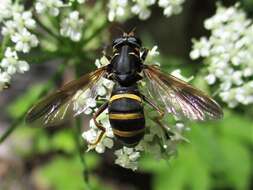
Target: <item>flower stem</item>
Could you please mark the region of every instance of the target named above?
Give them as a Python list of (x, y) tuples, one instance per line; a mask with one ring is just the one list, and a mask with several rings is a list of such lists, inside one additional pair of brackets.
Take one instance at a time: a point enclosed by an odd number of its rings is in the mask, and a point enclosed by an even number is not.
[(95, 37), (106, 28), (109, 22), (106, 20), (105, 20), (103, 24), (95, 30), (93, 31), (92, 36), (91, 34), (88, 38), (84, 39), (85, 40), (81, 43), (86, 44), (87, 44)]
[(88, 168), (85, 160), (84, 153), (84, 149), (82, 145), (82, 139), (80, 138), (81, 136), (81, 132), (82, 122), (80, 118), (78, 118), (76, 119), (75, 132), (75, 138), (77, 149), (77, 151), (79, 155), (80, 160), (83, 166), (83, 179), (85, 183), (86, 187), (87, 190), (89, 190), (91, 189), (89, 181), (89, 172), (87, 168)]
[(60, 37), (51, 30), (41, 22), (39, 18), (34, 14), (35, 15), (34, 18), (35, 20), (41, 28), (45, 31), (50, 35), (55, 38), (59, 40), (61, 40)]
[[(4, 133), (0, 137), (0, 144), (4, 142), (15, 129), (19, 126), (20, 126), (20, 123), (23, 122), (25, 117), (27, 113), (30, 108), (35, 102), (33, 102), (25, 112), (18, 117)], [(61, 76), (65, 68), (65, 66), (66, 65), (62, 64), (57, 71), (53, 76), (51, 80), (50, 79), (46, 85), (45, 83), (44, 89), (40, 92), (39, 97), (41, 97), (45, 94), (51, 89), (53, 85), (53, 81), (57, 81)]]
[(6, 46), (8, 43), (10, 39), (10, 37), (6, 37), (8, 36), (4, 37), (1, 45), (0, 59), (1, 60), (3, 58)]

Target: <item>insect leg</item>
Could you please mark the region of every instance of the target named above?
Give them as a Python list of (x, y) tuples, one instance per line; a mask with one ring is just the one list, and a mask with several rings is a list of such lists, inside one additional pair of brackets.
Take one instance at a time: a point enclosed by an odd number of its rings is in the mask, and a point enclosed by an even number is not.
[(169, 128), (161, 122), (162, 119), (164, 115), (164, 111), (159, 108), (153, 101), (146, 97), (147, 96), (142, 95), (143, 100), (147, 103), (159, 113), (159, 116), (158, 116), (151, 118), (154, 122), (158, 124), (159, 128), (160, 126), (162, 130), (164, 130), (165, 133), (167, 138), (169, 139), (172, 134), (173, 136), (173, 133), (169, 131)]
[(94, 141), (96, 142), (93, 142), (89, 143), (89, 148), (88, 150), (95, 148), (96, 145), (102, 140), (104, 135), (106, 131), (106, 129), (96, 120), (99, 115), (108, 107), (108, 102), (110, 101), (106, 101), (103, 105), (100, 106), (98, 110), (97, 110), (93, 116), (93, 119), (95, 124), (97, 128), (101, 130), (96, 140)]
[(144, 62), (148, 54), (149, 50), (146, 48), (142, 48), (141, 51), (142, 51), (141, 58)]
[(159, 113), (159, 118), (162, 119), (164, 115), (164, 111), (159, 108), (153, 101), (146, 97), (147, 96), (142, 95), (143, 100), (147, 103)]

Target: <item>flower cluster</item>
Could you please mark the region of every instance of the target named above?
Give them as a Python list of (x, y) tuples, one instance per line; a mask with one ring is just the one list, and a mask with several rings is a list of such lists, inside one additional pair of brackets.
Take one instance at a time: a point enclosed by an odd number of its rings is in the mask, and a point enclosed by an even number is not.
[(8, 19), (12, 17), (12, 11), (16, 9), (15, 8), (12, 4), (12, 1), (10, 0), (3, 0), (2, 2), (1, 0), (0, 9), (0, 23), (6, 19)]
[(36, 8), (37, 13), (42, 14), (46, 12), (53, 16), (55, 16), (59, 15), (60, 11), (59, 8), (60, 8), (64, 5), (62, 1), (63, 0), (37, 0), (35, 6), (35, 10)]
[(10, 82), (12, 75), (16, 73), (23, 73), (29, 70), (29, 64), (25, 61), (19, 60), (18, 56), (18, 52), (25, 53), (30, 52), (31, 48), (36, 47), (39, 42), (36, 35), (31, 32), (36, 27), (36, 23), (32, 16), (32, 11), (24, 11), (24, 7), (18, 4), (12, 4), (10, 0), (6, 0), (1, 2), (0, 9), (0, 21), (3, 22), (3, 26), (1, 32), (4, 38), (9, 39), (14, 43), (14, 47), (9, 47), (1, 50), (6, 52), (4, 52), (4, 56), (0, 63), (0, 91), (4, 88), (6, 84)]
[(113, 21), (117, 18), (119, 19), (124, 16), (125, 16), (127, 9), (128, 0), (110, 0), (108, 3), (108, 8), (109, 10), (108, 15), (108, 19), (109, 21)]
[(131, 8), (132, 13), (136, 14), (137, 15), (138, 15), (141, 20), (145, 20), (150, 17), (151, 13), (151, 10), (148, 8), (152, 5), (155, 4), (156, 1), (154, 0), (133, 0), (134, 4), (135, 3)]
[(72, 41), (80, 41), (82, 34), (82, 28), (84, 21), (84, 20), (79, 18), (79, 13), (78, 11), (74, 11), (70, 13), (68, 17), (63, 19), (61, 23), (61, 25), (60, 34), (65, 37), (69, 37)]
[(182, 5), (184, 2), (184, 0), (135, 0), (129, 1), (131, 0), (110, 0), (108, 4), (109, 11), (108, 16), (109, 21), (112, 21), (124, 18), (127, 18), (131, 16), (131, 13), (135, 15), (138, 15), (139, 19), (144, 20), (148, 19), (150, 17), (151, 13), (151, 6), (157, 3), (159, 7), (163, 8), (163, 14), (168, 17), (174, 14), (178, 14), (180, 13), (182, 9)]
[(253, 74), (253, 61), (252, 63), (253, 55), (253, 25), (251, 20), (247, 19), (245, 12), (239, 9), (238, 3), (234, 6), (227, 8), (219, 4), (215, 15), (205, 21), (204, 25), (207, 30), (210, 30), (211, 34), (209, 38), (205, 37), (201, 37), (200, 40), (194, 40), (193, 47), (190, 56), (193, 60), (201, 57), (204, 58), (204, 62), (207, 66), (207, 70), (208, 74), (205, 78), (209, 85), (218, 84), (219, 86), (219, 95), (223, 101), (227, 103), (229, 107), (233, 108), (240, 104), (247, 105), (253, 103), (253, 82), (252, 78)]
[[(82, 112), (83, 112), (88, 115), (97, 111), (98, 107), (99, 107), (97, 103), (98, 102), (102, 101), (103, 103), (103, 99), (108, 99), (109, 97), (109, 90), (112, 89), (114, 83), (108, 79), (102, 78), (97, 84), (95, 89), (96, 99), (92, 98), (90, 98), (90, 94), (91, 90), (89, 89), (86, 91), (82, 97), (78, 97), (78, 101), (75, 101), (76, 106), (80, 111), (76, 113), (80, 114)], [(95, 149), (98, 153), (102, 153), (104, 152), (106, 147), (108, 148), (112, 148), (113, 146), (113, 142), (112, 138), (114, 137), (108, 118), (108, 110), (106, 109), (97, 119), (106, 130), (105, 136), (101, 142), (95, 147)], [(91, 120), (90, 121), (90, 129), (82, 134), (83, 138), (89, 143), (93, 143), (97, 138), (101, 132), (96, 126), (93, 119)], [(108, 64), (109, 64), (109, 62), (106, 57), (103, 56), (102, 58), (95, 61), (95, 65), (99, 68)], [(93, 147), (88, 147), (89, 149)]]
[[(75, 10), (67, 13), (69, 14), (61, 19), (60, 27), (60, 34), (61, 36), (70, 38), (72, 41), (76, 42), (80, 41), (80, 40), (82, 36), (82, 28), (84, 24), (84, 20), (80, 17), (79, 11)], [(36, 12), (39, 14), (47, 13), (52, 16), (58, 16), (62, 8), (70, 7), (70, 5), (76, 0), (73, 0), (69, 1), (69, 4), (64, 4), (62, 0), (37, 0), (37, 1), (35, 5)], [(77, 0), (77, 3), (82, 4), (86, 1), (84, 0)]]
[[(116, 158), (115, 163), (125, 168), (134, 170), (138, 169), (138, 160), (143, 153), (148, 154), (152, 156), (157, 160), (164, 159), (168, 159), (177, 153), (177, 144), (182, 141), (189, 141), (181, 135), (184, 131), (190, 130), (184, 124), (179, 122), (167, 127), (168, 130), (167, 133), (160, 127), (159, 127), (157, 123), (150, 123), (149, 121), (149, 125), (145, 127), (147, 128), (146, 133), (144, 137), (136, 147), (130, 148), (124, 146), (120, 149), (115, 151)], [(168, 134), (172, 135), (168, 138)]]
[[(153, 116), (149, 115), (150, 111), (147, 111), (145, 115), (148, 120), (149, 125), (146, 128), (145, 135), (138, 145), (132, 148), (129, 148), (124, 146), (120, 149), (116, 150), (115, 153), (116, 158), (115, 163), (125, 168), (136, 170), (138, 167), (138, 160), (144, 152), (152, 155), (157, 159), (167, 159), (176, 153), (176, 148), (179, 141), (185, 140), (182, 136), (182, 132), (189, 129), (183, 125), (185, 124), (175, 120), (171, 123), (175, 123), (170, 126), (164, 126), (165, 128), (160, 127), (156, 122), (151, 119), (154, 115)], [(92, 113), (98, 109), (98, 103), (100, 99), (108, 99), (110, 94), (109, 95), (109, 90), (113, 88), (113, 83), (106, 79), (102, 79), (101, 83), (96, 89), (96, 91), (103, 91), (103, 93), (98, 95), (97, 101), (93, 100), (87, 100), (87, 93), (89, 94), (89, 90), (84, 96), (81, 101), (76, 101), (78, 105), (81, 112), (88, 114)], [(99, 153), (103, 153), (106, 148), (113, 149), (114, 141), (114, 137), (112, 129), (109, 121), (108, 114), (108, 110), (105, 110), (97, 119), (100, 124), (105, 127), (106, 131), (105, 135), (101, 142), (94, 147), (90, 146), (88, 150), (93, 148)], [(95, 142), (101, 131), (96, 127), (93, 118), (90, 122), (90, 129), (84, 132), (82, 136), (89, 143)], [(157, 50), (157, 46), (155, 46), (150, 50), (146, 60), (146, 64), (155, 63), (158, 67), (160, 64), (156, 59), (159, 54)], [(94, 63), (97, 65), (95, 66), (100, 67), (108, 64), (108, 60), (104, 57)], [(184, 80), (188, 80), (180, 75), (180, 70), (176, 70), (172, 74)], [(164, 131), (166, 127), (167, 132)]]
[(174, 14), (179, 14), (182, 10), (182, 6), (181, 6), (184, 2), (184, 0), (159, 0), (158, 5), (164, 9), (163, 14), (168, 17)]
[[(80, 16), (78, 11), (70, 8), (71, 3), (76, 2), (80, 4), (84, 3), (86, 0), (75, 0), (69, 1), (69, 4), (64, 4), (62, 0), (36, 0), (33, 7), (29, 10), (25, 10), (25, 7), (19, 3), (14, 3), (10, 0), (3, 0), (0, 4), (0, 22), (2, 26), (1, 33), (4, 38), (1, 53), (3, 57), (0, 58), (0, 90), (2, 90), (10, 81), (12, 77), (15, 73), (23, 73), (29, 70), (29, 64), (24, 60), (19, 60), (19, 54), (26, 54), (30, 52), (32, 48), (38, 47), (39, 42), (38, 38), (36, 34), (38, 33), (43, 35), (40, 30), (38, 30), (36, 21), (35, 21), (33, 13), (37, 14), (37, 20), (40, 21), (39, 25), (41, 26), (41, 16), (52, 16), (59, 16), (60, 22), (60, 27), (59, 34), (55, 33), (55, 35), (61, 35), (70, 39), (75, 42), (80, 41), (82, 37), (84, 21)], [(60, 15), (60, 11), (65, 14)]]

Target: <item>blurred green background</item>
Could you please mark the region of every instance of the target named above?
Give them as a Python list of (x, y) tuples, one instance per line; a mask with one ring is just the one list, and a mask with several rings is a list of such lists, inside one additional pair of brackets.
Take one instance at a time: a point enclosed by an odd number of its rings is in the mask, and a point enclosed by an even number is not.
[[(113, 163), (114, 158), (113, 151), (110, 150), (101, 155), (94, 152), (85, 153), (85, 144), (81, 138), (81, 131), (86, 128), (85, 123), (83, 128), (79, 131), (69, 123), (61, 127), (53, 128), (33, 128), (24, 124), (23, 120), (18, 120), (33, 102), (37, 100), (41, 94), (57, 87), (69, 78), (71, 74), (71, 69), (57, 75), (53, 74), (62, 63), (64, 56), (72, 56), (73, 68), (82, 74), (94, 68), (94, 61), (96, 57), (100, 57), (103, 46), (110, 43), (111, 39), (119, 35), (118, 26), (128, 30), (136, 26), (137, 32), (146, 47), (159, 46), (163, 71), (169, 72), (178, 68), (182, 70), (184, 76), (196, 76), (192, 84), (212, 94), (211, 90), (203, 80), (203, 65), (200, 60), (194, 62), (190, 60), (189, 55), (191, 47), (191, 38), (197, 38), (208, 34), (203, 27), (203, 21), (215, 13), (215, 1), (192, 0), (185, 2), (183, 12), (179, 15), (168, 18), (164, 17), (158, 7), (153, 7), (152, 15), (148, 20), (144, 21), (134, 18), (124, 23), (106, 24), (89, 43), (91, 51), (85, 53), (81, 59), (75, 57), (75, 45), (68, 44), (62, 48), (62, 57), (49, 62), (49, 58), (45, 56), (45, 61), (36, 62), (36, 53), (28, 58), (33, 62), (31, 70), (24, 76), (17, 76), (9, 90), (1, 92), (0, 97), (1, 112), (0, 117), (0, 135), (11, 126), (15, 125), (15, 129), (7, 139), (0, 144), (0, 190), (77, 190), (81, 189), (108, 190), (248, 190), (253, 189), (253, 111), (252, 106), (235, 107), (236, 109), (229, 109), (220, 102), (218, 97), (214, 97), (221, 103), (225, 113), (224, 119), (218, 122), (202, 123), (186, 123), (192, 129), (184, 135), (192, 142), (180, 145), (177, 156), (169, 161), (158, 161), (146, 156), (141, 160), (139, 170), (135, 172), (121, 168)], [(97, 16), (97, 21), (92, 23), (85, 33), (89, 36), (94, 32), (95, 28), (103, 23), (105, 15)], [(242, 6), (248, 14), (249, 18), (253, 18), (253, 0), (242, 0)], [(225, 5), (234, 5), (234, 0), (220, 1)], [(64, 50), (69, 47), (73, 48), (71, 55), (64, 54)], [(89, 177), (89, 185), (85, 184), (83, 178)], [(84, 160), (80, 159), (79, 154), (80, 150), (84, 156)], [(53, 77), (56, 83), (49, 81)], [(84, 123), (88, 120), (84, 118)]]

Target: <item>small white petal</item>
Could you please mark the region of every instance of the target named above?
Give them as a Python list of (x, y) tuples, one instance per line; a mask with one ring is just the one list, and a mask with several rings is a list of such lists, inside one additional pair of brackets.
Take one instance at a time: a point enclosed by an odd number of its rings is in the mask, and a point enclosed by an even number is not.
[(76, 42), (81, 40), (82, 34), (82, 29), (84, 21), (83, 19), (79, 19), (79, 12), (77, 11), (73, 11), (65, 18), (61, 21), (61, 25), (60, 34), (65, 37), (69, 37), (71, 40)]

